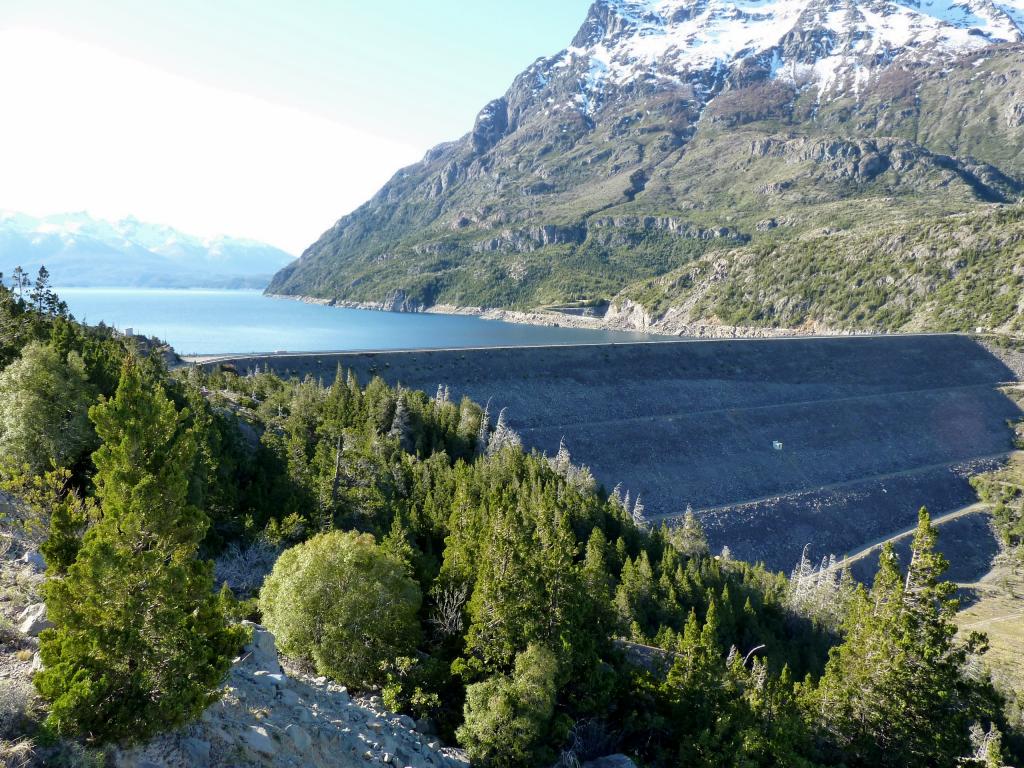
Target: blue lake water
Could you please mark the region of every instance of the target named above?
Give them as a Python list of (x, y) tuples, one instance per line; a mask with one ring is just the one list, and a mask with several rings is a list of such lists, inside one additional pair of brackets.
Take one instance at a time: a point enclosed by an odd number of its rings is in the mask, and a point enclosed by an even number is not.
[(168, 341), (179, 354), (226, 354), (279, 351), (334, 351), (493, 346), (518, 346), (640, 341), (657, 340), (648, 334), (515, 324), (459, 315), (411, 314), (337, 308), (263, 296), (259, 291), (141, 289), (127, 288), (57, 288), (76, 318), (94, 325), (100, 322)]

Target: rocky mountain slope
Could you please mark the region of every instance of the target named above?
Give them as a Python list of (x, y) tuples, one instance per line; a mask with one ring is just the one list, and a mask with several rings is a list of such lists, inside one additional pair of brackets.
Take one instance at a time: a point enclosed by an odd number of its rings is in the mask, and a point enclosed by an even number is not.
[(264, 243), (231, 237), (199, 238), (165, 226), (143, 222), (131, 217), (117, 221), (104, 221), (81, 212), (39, 218), (0, 210), (0, 271), (9, 276), (15, 267), (21, 266), (33, 275), (44, 264), (51, 273), (53, 284), (66, 287), (236, 287), (263, 288), (276, 271), (293, 260), (290, 255)]
[[(596, 0), (570, 47), (525, 69), (505, 95), (484, 107), (467, 136), (429, 151), (422, 162), (402, 170), (366, 204), (342, 219), (272, 281), (269, 292), (416, 310), (435, 305), (518, 308), (612, 301), (616, 323), (635, 316), (656, 323), (670, 313), (687, 322), (838, 329), (959, 328), (1021, 329), (1024, 315), (1024, 249), (1020, 246), (1017, 203), (1024, 191), (1024, 2), (866, 0)], [(642, 307), (641, 313), (620, 311), (628, 299)], [(944, 291), (950, 303), (936, 310), (935, 298)], [(840, 264), (840, 284), (824, 283)]]

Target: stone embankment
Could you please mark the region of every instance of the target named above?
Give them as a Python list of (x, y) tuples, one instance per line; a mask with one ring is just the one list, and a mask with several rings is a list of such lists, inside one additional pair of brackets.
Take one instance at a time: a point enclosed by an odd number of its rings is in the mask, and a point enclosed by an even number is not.
[(563, 438), (576, 461), (587, 465), (607, 490), (621, 482), (634, 498), (640, 493), (650, 518), (673, 517), (692, 505), (716, 549), (727, 545), (735, 556), (788, 571), (808, 542), (815, 553), (839, 555), (912, 525), (922, 504), (939, 515), (975, 500), (966, 476), (1013, 451), (1013, 435), (1006, 422), (1021, 418), (1021, 410), (996, 388), (1016, 377), (1013, 371), (972, 339), (953, 335), (879, 337), (685, 341), (523, 348), (241, 356), (203, 361), (210, 369), (224, 363), (243, 375), (257, 369), (330, 382), (339, 368), (353, 370), (362, 382), (377, 374), (388, 382), (432, 393), (441, 385), (451, 386), (452, 395), (491, 404), (491, 418), (507, 406), (506, 422), (520, 432), (525, 446), (554, 454)]
[(254, 638), (234, 664), (224, 685), (224, 696), (203, 714), (200, 721), (176, 732), (162, 735), (143, 747), (117, 753), (113, 763), (118, 768), (225, 768), (242, 765), (272, 768), (341, 768), (382, 765), (398, 768), (458, 768), (469, 763), (460, 751), (443, 747), (427, 722), (388, 712), (376, 696), (352, 697), (346, 689), (322, 677), (311, 677), (295, 669), (282, 669), (271, 633), (264, 628), (250, 623)]

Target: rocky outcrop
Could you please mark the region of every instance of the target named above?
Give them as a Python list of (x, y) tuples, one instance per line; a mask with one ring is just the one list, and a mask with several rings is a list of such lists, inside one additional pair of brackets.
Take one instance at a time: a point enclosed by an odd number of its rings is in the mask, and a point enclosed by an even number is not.
[(629, 299), (625, 299), (619, 303), (611, 305), (605, 315), (605, 322), (611, 327), (620, 327), (625, 329), (648, 330), (655, 321), (643, 306)]
[(581, 243), (586, 239), (587, 230), (585, 225), (556, 225), (549, 224), (536, 227), (515, 230), (507, 229), (495, 236), (475, 243), (471, 249), (476, 252), (509, 251), (519, 253), (530, 252), (546, 246)]
[(633, 216), (622, 215), (613, 217), (597, 217), (588, 222), (589, 232), (594, 241), (606, 246), (613, 246), (635, 245), (651, 233), (662, 233), (678, 237), (706, 241), (720, 239), (741, 243), (749, 242), (750, 236), (731, 227), (726, 226), (710, 228), (700, 227), (680, 216)]
[(829, 180), (863, 183), (870, 182), (890, 169), (900, 175), (916, 170), (922, 173), (952, 176), (972, 190), (980, 199), (993, 202), (1005, 202), (1013, 200), (1024, 190), (1024, 184), (1006, 175), (993, 166), (965, 161), (946, 155), (933, 152), (913, 142), (895, 139), (874, 139), (852, 140), (832, 137), (816, 138), (805, 137), (785, 138), (772, 136), (750, 141), (750, 156), (756, 158), (778, 158), (792, 164), (803, 163), (812, 165), (814, 172)]
[(252, 639), (231, 669), (220, 700), (204, 712), (200, 721), (176, 732), (162, 735), (144, 746), (118, 752), (114, 758), (115, 768), (226, 768), (242, 765), (269, 768), (315, 767), (328, 768), (381, 765), (399, 768), (463, 768), (469, 764), (460, 751), (445, 748), (408, 716), (388, 712), (377, 697), (352, 697), (346, 689), (321, 677), (312, 678), (295, 670), (282, 670), (272, 634), (263, 627), (250, 624)]
[(17, 623), (18, 631), (27, 636), (32, 637), (37, 637), (45, 629), (52, 627), (53, 623), (47, 619), (46, 607), (44, 603), (38, 603), (27, 606), (18, 617)]

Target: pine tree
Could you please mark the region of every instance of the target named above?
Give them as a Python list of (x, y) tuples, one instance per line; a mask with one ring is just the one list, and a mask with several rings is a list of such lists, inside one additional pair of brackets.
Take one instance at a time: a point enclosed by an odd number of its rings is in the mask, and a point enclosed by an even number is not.
[(503, 408), (499, 413), (498, 420), (487, 444), (487, 455), (494, 455), (500, 452), (506, 448), (521, 448), (521, 440), (518, 434), (507, 425), (505, 418), (507, 409)]
[(668, 537), (672, 544), (680, 553), (690, 557), (703, 557), (708, 555), (710, 551), (707, 539), (702, 525), (694, 513), (692, 507), (688, 505), (685, 511), (682, 524), (668, 531)]
[(212, 564), (198, 560), (196, 554), (208, 526), (206, 515), (187, 503), (188, 483), (195, 453), (195, 438), (184, 426), (187, 413), (178, 413), (158, 382), (145, 380), (136, 361), (128, 360), (115, 397), (89, 410), (102, 444), (93, 456), (102, 518), (87, 531), (76, 560), (63, 579), (50, 579), (45, 590), (48, 613), (55, 627), (42, 633), (40, 649), (45, 668), (33, 679), (41, 694), (52, 703), (47, 722), (59, 734), (77, 735), (94, 742), (141, 739), (194, 718), (217, 697), (216, 691), (243, 639), (241, 631), (227, 626), (213, 589)]
[(476, 444), (477, 452), (482, 454), (487, 452), (491, 434), (490, 415), (490, 400), (488, 400), (481, 415), (476, 437)]
[(45, 266), (41, 265), (38, 271), (36, 280), (33, 286), (30, 296), (31, 303), (34, 309), (42, 313), (50, 314), (54, 299), (53, 294), (49, 285), (49, 272)]
[(969, 748), (969, 727), (974, 721), (990, 721), (998, 708), (988, 681), (975, 681), (964, 675), (965, 660), (983, 647), (983, 639), (975, 634), (958, 641), (954, 618), (958, 601), (952, 598), (956, 585), (939, 580), (948, 564), (934, 549), (937, 535), (925, 509), (921, 511), (906, 575), (900, 573), (892, 545), (885, 545), (870, 594), (862, 589), (853, 596), (844, 627), (844, 643), (833, 649), (817, 690), (809, 698), (819, 727), (850, 765), (893, 766), (919, 765), (952, 766)]
[(408, 452), (412, 452), (415, 447), (412, 438), (412, 418), (403, 391), (398, 391), (395, 408), (388, 436), (398, 440), (403, 449)]
[(704, 624), (700, 626), (695, 612), (691, 610), (677, 647), (674, 662), (669, 670), (663, 689), (670, 704), (672, 726), (677, 735), (680, 746), (676, 764), (708, 766), (719, 764), (719, 735), (716, 731), (723, 715), (730, 693), (725, 686), (725, 660), (718, 640), (719, 630), (716, 601), (712, 601), (708, 608)]
[(639, 494), (631, 512), (631, 516), (634, 523), (638, 528), (648, 528), (648, 523), (644, 505)]

